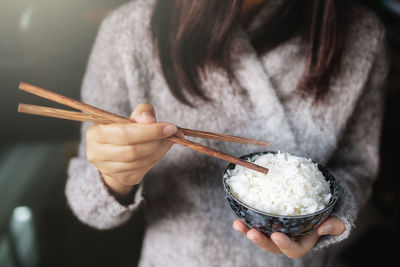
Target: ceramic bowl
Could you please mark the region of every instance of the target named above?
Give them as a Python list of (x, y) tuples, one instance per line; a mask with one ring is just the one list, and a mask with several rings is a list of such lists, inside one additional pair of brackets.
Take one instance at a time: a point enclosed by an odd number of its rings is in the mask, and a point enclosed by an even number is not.
[[(339, 187), (337, 182), (331, 173), (325, 168), (318, 163), (318, 169), (322, 172), (327, 182), (329, 183), (331, 192), (331, 198), (326, 208), (311, 214), (295, 216), (290, 216), (276, 215), (255, 209), (245, 204), (238, 199), (230, 192), (230, 188), (226, 181), (229, 177), (228, 170), (231, 170), (235, 168), (235, 164), (231, 163), (227, 167), (224, 172), (223, 179), (223, 184), (226, 198), (235, 214), (246, 223), (248, 227), (253, 228), (267, 235), (269, 235), (275, 232), (281, 232), (291, 236), (302, 235), (319, 226), (331, 213), (336, 204), (339, 197)], [(277, 153), (272, 151), (262, 152), (254, 153), (242, 156), (241, 159), (249, 160), (258, 155), (262, 155), (268, 153)]]

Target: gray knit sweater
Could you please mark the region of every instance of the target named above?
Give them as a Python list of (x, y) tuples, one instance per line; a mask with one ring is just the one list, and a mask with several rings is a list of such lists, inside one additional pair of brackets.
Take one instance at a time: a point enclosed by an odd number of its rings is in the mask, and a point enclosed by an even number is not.
[[(235, 216), (225, 200), (221, 180), (222, 172), (227, 163), (176, 145), (167, 154), (145, 177), (130, 206), (121, 205), (108, 191), (95, 167), (85, 159), (85, 134), (88, 124), (83, 124), (79, 155), (70, 162), (66, 193), (71, 209), (82, 222), (99, 229), (114, 228), (126, 222), (141, 203), (145, 206), (147, 223), (139, 266), (320, 266), (329, 251), (325, 248), (348, 237), (353, 227), (358, 212), (369, 196), (379, 165), (379, 145), (383, 98), (383, 84), (387, 71), (384, 44), (384, 31), (378, 20), (371, 12), (360, 6), (351, 6), (352, 19), (347, 26), (340, 69), (333, 79), (326, 101), (313, 105), (311, 99), (304, 99), (294, 92), (305, 67), (306, 46), (298, 36), (292, 38), (262, 56), (258, 56), (251, 45), (246, 30), (242, 28), (235, 34), (232, 64), (236, 78), (230, 83), (224, 71), (208, 68), (201, 82), (212, 103), (193, 98), (196, 108), (190, 108), (180, 103), (171, 95), (160, 69), (160, 64), (152, 46), (149, 26), (154, 0), (129, 2), (111, 13), (102, 24), (90, 57), (82, 88), (82, 101), (127, 117), (138, 103), (149, 102), (155, 106), (158, 120), (171, 122), (182, 127), (229, 134), (271, 141), (270, 149), (290, 152), (309, 157), (329, 168), (340, 182), (343, 192), (333, 215), (343, 220), (347, 229), (342, 235), (322, 237), (312, 252), (302, 258), (293, 260), (283, 256), (266, 253), (231, 228)], [(204, 144), (237, 156), (260, 150), (256, 147), (220, 142), (197, 140)], [(271, 0), (255, 18), (249, 27), (256, 27), (279, 1)]]

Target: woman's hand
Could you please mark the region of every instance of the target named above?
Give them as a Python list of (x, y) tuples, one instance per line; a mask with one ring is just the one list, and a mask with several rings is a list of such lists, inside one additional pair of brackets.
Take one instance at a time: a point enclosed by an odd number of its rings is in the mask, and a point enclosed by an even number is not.
[(322, 235), (339, 235), (343, 233), (345, 229), (344, 223), (336, 217), (330, 217), (320, 225), (317, 229), (312, 231), (301, 237), (291, 238), (284, 234), (279, 232), (274, 233), (269, 237), (254, 229), (249, 229), (246, 224), (239, 219), (235, 220), (232, 227), (237, 231), (241, 233), (251, 241), (258, 245), (259, 247), (268, 252), (279, 254), (283, 253), (290, 258), (298, 258), (303, 256), (309, 252), (314, 246)]
[(105, 183), (119, 196), (124, 196), (130, 193), (133, 186), (140, 183), (145, 175), (167, 152), (173, 144), (164, 138), (174, 134), (178, 130), (175, 126), (169, 123), (156, 123), (154, 107), (149, 104), (139, 104), (135, 109), (130, 117), (138, 123), (126, 124), (94, 124), (90, 126), (86, 133), (87, 147), (87, 159), (96, 166), (102, 175)]

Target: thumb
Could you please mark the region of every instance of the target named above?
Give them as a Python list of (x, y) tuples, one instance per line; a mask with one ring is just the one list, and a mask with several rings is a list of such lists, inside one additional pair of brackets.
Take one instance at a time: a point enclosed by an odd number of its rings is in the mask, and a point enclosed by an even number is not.
[(146, 103), (142, 103), (138, 105), (137, 105), (130, 117), (130, 119), (136, 122), (141, 123), (154, 123), (156, 122), (155, 111), (154, 107), (150, 104)]
[(345, 230), (346, 228), (343, 222), (343, 221), (336, 217), (332, 216), (333, 217), (330, 217), (320, 225), (317, 229), (319, 235), (329, 235), (327, 234), (334, 235), (338, 235), (342, 234)]

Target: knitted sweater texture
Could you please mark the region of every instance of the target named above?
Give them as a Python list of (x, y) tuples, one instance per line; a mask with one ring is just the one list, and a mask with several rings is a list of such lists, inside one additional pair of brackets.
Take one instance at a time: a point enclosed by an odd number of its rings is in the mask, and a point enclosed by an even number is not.
[[(152, 44), (149, 26), (154, 0), (128, 2), (110, 14), (102, 23), (89, 60), (82, 87), (82, 101), (124, 116), (129, 116), (136, 105), (144, 101), (154, 105), (158, 121), (167, 121), (183, 127), (271, 141), (270, 150), (280, 150), (308, 157), (328, 167), (339, 181), (343, 193), (333, 214), (345, 222), (346, 230), (341, 236), (323, 236), (310, 253), (300, 259), (290, 259), (283, 255), (276, 255), (265, 252), (231, 228), (235, 216), (225, 200), (221, 180), (223, 171), (227, 163), (176, 145), (167, 154), (145, 177), (131, 205), (123, 206), (109, 192), (96, 169), (86, 158), (85, 132), (89, 124), (83, 123), (79, 155), (70, 162), (66, 194), (71, 209), (82, 222), (99, 229), (118, 227), (129, 219), (140, 204), (145, 206), (146, 228), (139, 266), (321, 266), (329, 253), (329, 246), (348, 237), (354, 226), (354, 222), (358, 212), (368, 198), (379, 167), (379, 144), (384, 94), (383, 87), (387, 71), (383, 27), (374, 15), (364, 7), (351, 5), (351, 18), (346, 28), (339, 71), (333, 77), (325, 100), (315, 104), (312, 99), (301, 97), (295, 90), (306, 64), (306, 45), (300, 37), (294, 37), (262, 55), (257, 54), (251, 44), (246, 29), (240, 28), (235, 35), (232, 51), (235, 79), (230, 81), (226, 72), (209, 66), (202, 77), (202, 85), (211, 103), (193, 97), (194, 109), (179, 103), (170, 92), (162, 73), (157, 53)], [(237, 156), (259, 151), (258, 147), (204, 140), (195, 140), (204, 144)], [(254, 27), (268, 15), (268, 5), (273, 6), (276, 1), (271, 1), (260, 12), (249, 27)]]

